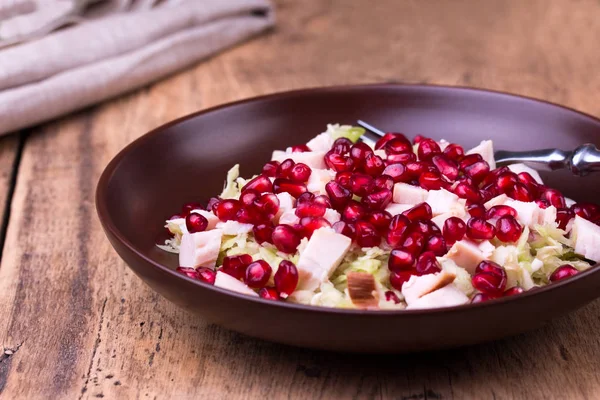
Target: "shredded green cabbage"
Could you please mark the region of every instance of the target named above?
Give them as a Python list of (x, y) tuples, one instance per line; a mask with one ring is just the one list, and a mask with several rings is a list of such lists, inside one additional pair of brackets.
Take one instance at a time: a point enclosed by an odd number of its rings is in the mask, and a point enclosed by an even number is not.
[(327, 126), (327, 132), (329, 132), (334, 140), (343, 137), (347, 138), (353, 142), (356, 143), (359, 139), (365, 132), (365, 129), (361, 127), (355, 127), (348, 125), (331, 124)]
[(224, 188), (220, 196), (221, 198), (226, 199), (231, 199), (235, 198), (235, 199), (239, 198), (241, 186), (235, 181), (239, 176), (239, 164), (236, 164), (228, 171)]

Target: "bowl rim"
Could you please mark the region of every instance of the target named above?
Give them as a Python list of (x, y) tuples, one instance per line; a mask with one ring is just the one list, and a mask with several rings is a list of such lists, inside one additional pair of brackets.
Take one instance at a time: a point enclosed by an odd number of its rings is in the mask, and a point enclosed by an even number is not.
[(385, 317), (394, 316), (398, 317), (405, 316), (409, 317), (451, 314), (492, 307), (498, 307), (509, 302), (524, 301), (530, 297), (546, 294), (585, 279), (590, 275), (600, 272), (597, 263), (585, 271), (581, 272), (570, 278), (512, 296), (499, 298), (479, 303), (469, 303), (457, 306), (428, 309), (374, 310), (338, 308), (274, 301), (246, 295), (189, 278), (146, 256), (121, 234), (111, 218), (106, 201), (109, 183), (121, 161), (131, 152), (168, 128), (191, 119), (223, 109), (255, 102), (278, 100), (282, 98), (315, 94), (366, 90), (401, 89), (418, 91), (466, 93), (485, 97), (504, 98), (540, 104), (568, 111), (590, 120), (600, 126), (600, 119), (570, 107), (531, 97), (502, 91), (462, 86), (426, 84), (380, 83), (365, 84), (318, 86), (292, 90), (286, 90), (242, 99), (217, 105), (183, 116), (159, 126), (142, 135), (120, 150), (107, 165), (101, 175), (97, 184), (95, 200), (97, 213), (104, 229), (134, 254), (160, 272), (169, 274), (179, 279), (185, 280), (202, 288), (267, 306), (284, 308), (304, 312), (354, 316)]

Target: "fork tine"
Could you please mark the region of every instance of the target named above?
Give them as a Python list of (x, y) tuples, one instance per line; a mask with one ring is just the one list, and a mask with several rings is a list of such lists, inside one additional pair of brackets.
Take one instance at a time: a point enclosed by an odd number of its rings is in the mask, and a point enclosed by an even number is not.
[(358, 119), (357, 124), (369, 131), (379, 136), (379, 137), (383, 137), (385, 134), (386, 133), (369, 124), (361, 120), (359, 120)]

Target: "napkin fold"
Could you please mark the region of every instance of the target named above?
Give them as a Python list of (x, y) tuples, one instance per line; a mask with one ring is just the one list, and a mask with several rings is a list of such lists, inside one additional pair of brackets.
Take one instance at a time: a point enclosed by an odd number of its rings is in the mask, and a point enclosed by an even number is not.
[(268, 29), (274, 24), (274, 11), (268, 0), (11, 0), (10, 6), (0, 6), (0, 135), (60, 116), (142, 86), (190, 65), (205, 57)]

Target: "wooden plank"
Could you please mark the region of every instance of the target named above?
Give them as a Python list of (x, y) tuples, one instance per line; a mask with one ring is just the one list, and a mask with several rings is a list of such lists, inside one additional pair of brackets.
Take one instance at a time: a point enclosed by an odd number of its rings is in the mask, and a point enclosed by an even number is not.
[[(15, 166), (15, 160), (17, 156), (19, 144), (19, 136), (15, 134), (6, 137), (0, 138), (0, 232), (3, 232), (4, 226), (6, 207), (12, 184), (13, 174)], [(2, 236), (0, 233), (0, 241)]]
[(0, 275), (0, 339), (5, 347), (16, 351), (0, 357), (0, 394), (7, 398), (160, 398), (192, 397), (216, 399), (251, 398), (401, 398), (405, 399), (474, 398), (596, 398), (600, 385), (596, 371), (600, 362), (600, 301), (535, 332), (492, 343), (457, 350), (402, 356), (356, 356), (303, 350), (258, 341), (213, 326), (176, 308), (144, 286), (118, 258), (102, 234), (93, 205), (94, 186), (104, 166), (127, 143), (159, 124), (201, 108), (249, 96), (306, 86), (384, 81), (472, 85), (514, 92), (560, 102), (600, 116), (597, 43), (600, 28), (595, 19), (600, 9), (598, 1), (577, 1), (577, 8), (563, 0), (480, 2), (475, 0), (418, 2), (341, 0), (277, 1), (279, 23), (277, 31), (219, 56), (146, 89), (44, 127), (30, 136), (23, 153)]

